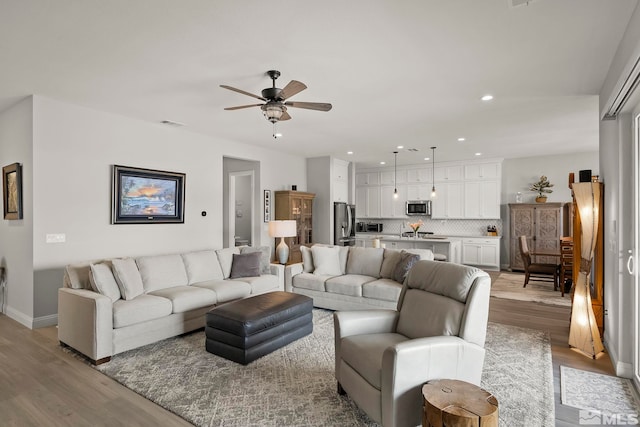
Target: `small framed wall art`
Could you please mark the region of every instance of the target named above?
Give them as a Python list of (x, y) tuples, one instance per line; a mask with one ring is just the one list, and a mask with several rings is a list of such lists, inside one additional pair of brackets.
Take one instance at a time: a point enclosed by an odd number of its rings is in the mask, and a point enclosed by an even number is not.
[(3, 187), (3, 196), (4, 218), (6, 220), (16, 220), (23, 219), (22, 192), (22, 166), (18, 163), (13, 163), (13, 164), (3, 167), (3, 175), (2, 179)]
[(265, 223), (270, 221), (271, 219), (271, 190), (264, 190), (264, 221)]
[(114, 165), (113, 170), (112, 195), (112, 224), (169, 223), (184, 223), (185, 181), (186, 177), (184, 173), (171, 172)]

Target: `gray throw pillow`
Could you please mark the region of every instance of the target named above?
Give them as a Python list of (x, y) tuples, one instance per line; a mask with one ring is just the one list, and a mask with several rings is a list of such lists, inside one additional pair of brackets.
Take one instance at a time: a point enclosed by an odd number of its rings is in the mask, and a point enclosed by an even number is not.
[(252, 252), (254, 253), (237, 254), (233, 254), (233, 257), (231, 269), (230, 278), (255, 277), (260, 276), (260, 260), (261, 252)]
[(247, 246), (241, 248), (240, 251), (241, 254), (250, 253), (254, 253), (256, 252), (261, 254), (260, 259), (260, 274), (271, 274), (270, 268), (271, 248), (272, 247), (268, 246), (253, 247)]
[(397, 282), (402, 284), (413, 265), (420, 260), (420, 256), (416, 254), (412, 254), (407, 252), (403, 250), (401, 253), (399, 261), (398, 261), (394, 270), (393, 279)]

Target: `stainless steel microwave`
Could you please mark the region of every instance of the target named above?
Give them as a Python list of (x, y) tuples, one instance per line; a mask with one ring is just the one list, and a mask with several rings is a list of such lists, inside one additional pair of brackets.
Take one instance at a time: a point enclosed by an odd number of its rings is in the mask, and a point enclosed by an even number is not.
[(406, 207), (405, 214), (408, 216), (431, 216), (431, 200), (411, 200), (406, 202)]

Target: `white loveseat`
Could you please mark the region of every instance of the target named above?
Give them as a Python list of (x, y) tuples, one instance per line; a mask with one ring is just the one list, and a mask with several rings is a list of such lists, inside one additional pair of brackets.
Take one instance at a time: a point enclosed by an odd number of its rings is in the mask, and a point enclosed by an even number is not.
[[(265, 247), (261, 257), (261, 265), (257, 275), (250, 277), (230, 278), (235, 275), (232, 269), (240, 270), (234, 260), (234, 255), (240, 255), (241, 248), (196, 251), (187, 253), (104, 260), (79, 263), (66, 266), (63, 286), (58, 293), (58, 335), (60, 343), (71, 347), (86, 356), (97, 364), (109, 361), (112, 355), (203, 327), (205, 323), (205, 313), (216, 305), (258, 294), (284, 289), (284, 266), (269, 263), (270, 248)], [(136, 296), (128, 287), (132, 282), (142, 287)], [(258, 250), (242, 248), (242, 253), (248, 253)], [(125, 275), (122, 271), (123, 264), (129, 268)], [(114, 277), (108, 277), (112, 271)]]
[[(404, 261), (415, 262), (417, 259), (407, 260), (408, 254), (417, 255), (420, 260), (434, 260), (433, 251), (426, 249), (413, 249), (401, 250), (380, 248), (343, 247), (324, 245), (315, 245), (310, 248), (301, 247), (303, 262), (289, 265), (285, 269), (285, 291), (311, 296), (315, 307), (337, 310), (357, 310), (375, 308), (395, 309), (401, 292), (407, 265), (401, 265)], [(328, 261), (327, 258), (337, 256), (337, 261), (333, 259)], [(331, 248), (334, 253), (328, 254), (327, 248)]]

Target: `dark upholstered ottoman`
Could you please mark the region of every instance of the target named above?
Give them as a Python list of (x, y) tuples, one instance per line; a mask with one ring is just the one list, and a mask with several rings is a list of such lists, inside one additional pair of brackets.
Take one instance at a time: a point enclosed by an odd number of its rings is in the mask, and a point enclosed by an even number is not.
[(206, 314), (206, 351), (241, 364), (245, 365), (312, 332), (313, 328), (312, 317), (313, 300), (306, 296), (285, 292), (277, 291), (251, 297), (215, 307)]

